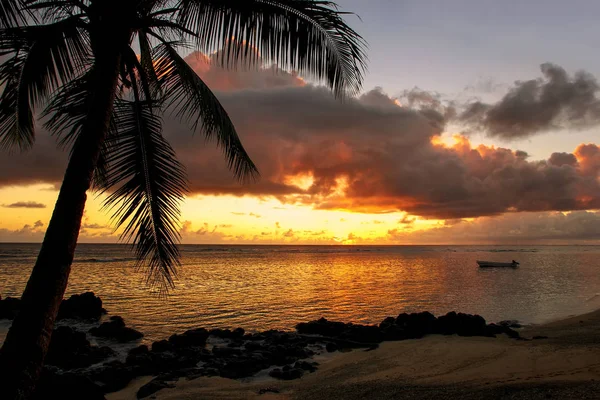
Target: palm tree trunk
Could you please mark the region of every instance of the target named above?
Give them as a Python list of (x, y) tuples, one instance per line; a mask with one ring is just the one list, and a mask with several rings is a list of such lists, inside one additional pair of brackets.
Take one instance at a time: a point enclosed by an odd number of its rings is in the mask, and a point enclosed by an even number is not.
[(78, 139), (74, 146), (55, 207), (37, 260), (22, 297), (22, 308), (9, 331), (0, 353), (0, 385), (3, 399), (25, 399), (31, 397), (41, 371), (52, 333), (55, 319), (67, 285), (86, 201), (86, 192), (89, 188), (103, 142), (107, 132), (116, 92), (120, 61), (120, 49), (113, 40), (115, 33), (111, 33), (97, 41), (94, 49), (95, 63), (92, 71), (93, 75), (91, 108)]

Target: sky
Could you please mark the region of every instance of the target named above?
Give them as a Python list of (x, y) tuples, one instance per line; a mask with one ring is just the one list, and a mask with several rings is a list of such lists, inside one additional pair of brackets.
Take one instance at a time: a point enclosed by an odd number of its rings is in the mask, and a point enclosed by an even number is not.
[[(183, 243), (296, 244), (458, 244), (485, 243), (600, 244), (600, 88), (596, 78), (600, 76), (599, 3), (594, 1), (445, 1), (339, 0), (342, 10), (354, 11), (361, 17), (347, 16), (347, 21), (368, 40), (369, 65), (360, 96), (342, 103), (310, 79), (268, 64), (255, 71), (226, 71), (206, 62), (207, 56), (193, 52), (185, 58), (212, 89), (229, 112), (245, 146), (262, 174), (259, 183), (242, 185), (234, 181), (218, 150), (169, 117), (164, 118), (164, 133), (187, 168), (191, 192), (182, 205), (181, 232)], [(0, 161), (0, 241), (42, 241), (68, 157), (42, 129), (33, 150), (26, 154), (2, 154)], [(90, 193), (80, 236), (81, 242), (115, 242), (119, 236), (111, 227), (109, 214), (101, 210), (103, 197)]]

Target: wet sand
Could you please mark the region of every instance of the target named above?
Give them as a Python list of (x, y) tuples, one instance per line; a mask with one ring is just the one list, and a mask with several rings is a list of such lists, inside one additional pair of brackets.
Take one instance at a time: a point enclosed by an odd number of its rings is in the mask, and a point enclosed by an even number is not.
[[(430, 335), (423, 339), (384, 343), (377, 349), (370, 351), (359, 350), (338, 354), (321, 363), (318, 371), (295, 381), (280, 381), (266, 377), (243, 382), (220, 378), (200, 378), (189, 381), (181, 378), (174, 389), (164, 389), (153, 395), (158, 399), (303, 399), (311, 400), (340, 399), (539, 399), (600, 399), (600, 310), (591, 313), (524, 329), (520, 333), (525, 338), (544, 335), (549, 339), (525, 340), (513, 340), (506, 337), (491, 338)], [(108, 400), (134, 399), (138, 388), (151, 379), (141, 378), (122, 391), (107, 395)], [(259, 394), (261, 389), (275, 389), (278, 393)]]

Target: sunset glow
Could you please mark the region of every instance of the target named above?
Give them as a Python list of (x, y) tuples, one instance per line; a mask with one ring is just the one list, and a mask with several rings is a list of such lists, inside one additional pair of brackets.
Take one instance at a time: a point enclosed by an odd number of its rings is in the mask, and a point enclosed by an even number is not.
[[(189, 174), (191, 191), (182, 205), (181, 232), (182, 243), (339, 244), (428, 244), (541, 240), (531, 233), (540, 217), (553, 225), (557, 236), (543, 241), (568, 240), (571, 234), (588, 238), (584, 232), (574, 233), (571, 220), (583, 219), (590, 222), (578, 225), (577, 232), (600, 218), (600, 147), (594, 143), (570, 143), (571, 148), (543, 153), (544, 139), (535, 137), (535, 152), (543, 154), (535, 159), (520, 147), (533, 148), (525, 141), (509, 143), (477, 133), (495, 129), (504, 135), (505, 122), (479, 115), (492, 105), (461, 106), (470, 119), (458, 118), (457, 102), (445, 102), (439, 94), (415, 88), (395, 97), (378, 87), (340, 103), (328, 91), (297, 75), (266, 64), (260, 69), (225, 70), (213, 62), (220, 52), (210, 56), (194, 51), (185, 60), (217, 94), (236, 125), (245, 147), (262, 174), (259, 182), (242, 185), (234, 180), (214, 143), (204, 143), (167, 115), (163, 134), (172, 143)], [(0, 174), (0, 241), (40, 241), (50, 218), (67, 153), (56, 150), (51, 138), (41, 131), (35, 148), (25, 155), (10, 155), (0, 162), (7, 163), (4, 172), (17, 162), (27, 166), (22, 172)], [(112, 230), (110, 216), (101, 210), (104, 197), (90, 194), (80, 236), (82, 242), (115, 242), (119, 233)]]

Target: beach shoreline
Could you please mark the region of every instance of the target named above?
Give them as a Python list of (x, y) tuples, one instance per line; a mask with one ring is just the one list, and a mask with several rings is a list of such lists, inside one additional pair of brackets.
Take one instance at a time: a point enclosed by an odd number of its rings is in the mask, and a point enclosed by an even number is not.
[[(192, 380), (180, 379), (172, 384), (176, 387), (161, 390), (154, 394), (156, 399), (378, 399), (386, 398), (405, 399), (453, 398), (460, 399), (493, 398), (519, 399), (572, 398), (591, 399), (598, 398), (597, 390), (600, 386), (600, 309), (593, 312), (543, 324), (523, 328), (520, 333), (527, 340), (513, 340), (503, 336), (496, 338), (431, 335), (421, 339), (382, 343), (377, 349), (370, 351), (360, 349), (337, 354), (322, 362), (317, 371), (294, 381), (280, 381), (270, 378), (252, 379), (240, 381), (216, 377), (203, 377)], [(136, 399), (137, 390), (153, 378), (145, 377), (136, 380), (123, 390), (105, 396), (110, 400)]]

